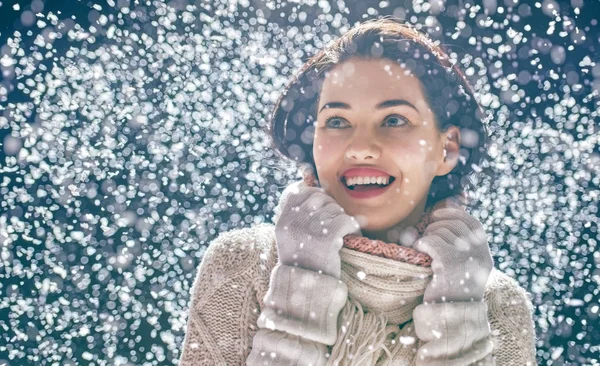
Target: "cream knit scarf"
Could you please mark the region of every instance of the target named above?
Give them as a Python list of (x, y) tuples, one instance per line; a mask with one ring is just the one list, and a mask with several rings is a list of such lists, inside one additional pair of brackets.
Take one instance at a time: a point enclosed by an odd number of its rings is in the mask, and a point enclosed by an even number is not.
[[(416, 351), (421, 345), (412, 324), (412, 312), (417, 305), (421, 304), (425, 289), (433, 274), (430, 267), (431, 259), (428, 255), (395, 243), (388, 243), (363, 237), (349, 235), (344, 238), (344, 246), (340, 249), (341, 263), (341, 279), (348, 286), (348, 299), (338, 319), (338, 336), (336, 342), (330, 349), (329, 365), (406, 365), (409, 359), (411, 366), (415, 363)], [(465, 195), (446, 199), (438, 203), (424, 213), (416, 227), (415, 241), (421, 237), (433, 211), (443, 207), (460, 205)], [(309, 186), (319, 186), (318, 182), (309, 171), (305, 169), (303, 180)]]

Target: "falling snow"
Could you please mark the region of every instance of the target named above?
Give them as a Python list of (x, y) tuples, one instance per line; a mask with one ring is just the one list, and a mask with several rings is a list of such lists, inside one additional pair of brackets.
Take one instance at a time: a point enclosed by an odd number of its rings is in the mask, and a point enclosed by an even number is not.
[[(600, 252), (598, 248), (598, 205), (600, 174), (600, 40), (597, 3), (591, 0), (543, 1), (504, 0), (351, 1), (149, 1), (109, 0), (103, 3), (33, 1), (16, 4), (0, 0), (0, 31), (0, 364), (17, 365), (153, 365), (176, 364), (181, 352), (192, 283), (207, 244), (221, 232), (269, 221), (284, 184), (297, 177), (296, 168), (278, 161), (261, 130), (279, 93), (304, 60), (325, 44), (349, 29), (357, 21), (391, 15), (408, 21), (448, 45), (477, 91), (477, 98), (491, 114), (489, 152), (492, 160), (479, 166), (473, 194), (479, 204), (472, 213), (485, 225), (496, 267), (517, 280), (533, 297), (539, 365), (599, 364)], [(413, 344), (415, 339), (402, 339), (402, 344)], [(474, 138), (465, 133), (466, 144)]]

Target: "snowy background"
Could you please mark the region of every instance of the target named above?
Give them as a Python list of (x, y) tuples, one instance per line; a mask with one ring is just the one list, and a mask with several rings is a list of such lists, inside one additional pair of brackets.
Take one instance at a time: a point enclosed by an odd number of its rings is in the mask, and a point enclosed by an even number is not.
[(190, 288), (207, 244), (221, 232), (269, 221), (282, 188), (298, 176), (294, 167), (276, 160), (261, 129), (286, 81), (315, 50), (347, 30), (356, 22), (389, 14), (421, 27), (456, 53), (487, 111), (492, 114), (490, 154), (493, 160), (482, 165), (475, 194), (480, 204), (472, 213), (485, 225), (496, 266), (518, 281), (533, 296), (539, 365), (597, 365), (600, 357), (600, 252), (598, 246), (600, 67), (600, 3), (596, 0), (371, 1), (317, 0), (261, 1), (257, 0), (89, 1), (0, 1), (0, 365), (176, 365), (184, 336)]

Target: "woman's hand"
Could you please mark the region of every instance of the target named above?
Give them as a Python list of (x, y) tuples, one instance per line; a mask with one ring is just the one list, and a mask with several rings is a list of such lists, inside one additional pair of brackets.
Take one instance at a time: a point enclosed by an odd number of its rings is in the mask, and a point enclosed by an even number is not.
[(414, 249), (425, 253), (432, 257), (433, 279), (426, 288), (424, 296), (424, 303), (431, 303), (469, 301), (482, 301), (486, 284), (494, 264), (487, 240), (485, 230), (479, 221), (467, 213), (463, 208), (457, 207), (437, 209), (432, 214), (432, 221), (426, 228), (422, 237), (413, 245)]
[(279, 206), (280, 211), (276, 217), (275, 231), (279, 260), (283, 264), (296, 266), (334, 276), (339, 279), (341, 274), (341, 265), (339, 251), (343, 245), (343, 237), (349, 234), (362, 235), (358, 222), (351, 216), (345, 214), (343, 209), (334, 198), (325, 193), (324, 188), (307, 186), (302, 180), (291, 184), (283, 191)]

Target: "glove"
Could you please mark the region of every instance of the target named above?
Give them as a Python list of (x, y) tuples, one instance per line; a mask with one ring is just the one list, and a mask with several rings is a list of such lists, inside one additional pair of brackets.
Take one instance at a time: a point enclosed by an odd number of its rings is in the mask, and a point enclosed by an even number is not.
[(433, 280), (426, 287), (423, 299), (425, 303), (443, 302), (482, 301), (486, 284), (494, 264), (487, 240), (485, 230), (479, 221), (470, 215), (462, 207), (452, 207), (435, 210), (432, 214), (432, 221), (426, 228), (422, 237), (413, 245), (414, 249), (425, 253), (432, 257)]
[(286, 265), (295, 266), (333, 276), (340, 280), (341, 272), (341, 261), (339, 252), (343, 244), (343, 237), (349, 234), (362, 235), (359, 224), (352, 216), (345, 214), (343, 209), (334, 198), (325, 193), (324, 188), (307, 186), (302, 180), (291, 184), (283, 191), (275, 221), (275, 227), (276, 243), (280, 262)]

